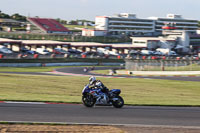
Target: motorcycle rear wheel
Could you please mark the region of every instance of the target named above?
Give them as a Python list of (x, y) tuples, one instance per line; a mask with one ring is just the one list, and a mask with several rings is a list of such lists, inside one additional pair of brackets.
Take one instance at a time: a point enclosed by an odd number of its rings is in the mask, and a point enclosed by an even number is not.
[(82, 96), (82, 101), (84, 105), (84, 106), (89, 107), (93, 107), (96, 102), (96, 100), (92, 95), (88, 94)]
[(112, 103), (115, 108), (119, 108), (123, 107), (124, 103), (124, 101), (122, 97), (120, 96), (118, 96), (114, 97), (119, 99), (117, 100), (112, 102)]

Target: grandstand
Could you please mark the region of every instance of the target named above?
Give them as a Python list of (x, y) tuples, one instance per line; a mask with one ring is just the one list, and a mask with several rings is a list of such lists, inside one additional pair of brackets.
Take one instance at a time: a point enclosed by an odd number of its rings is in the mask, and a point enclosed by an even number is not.
[(54, 19), (42, 18), (27, 18), (28, 21), (37, 27), (42, 31), (46, 33), (55, 33), (68, 34), (69, 32), (69, 30), (61, 24), (55, 20)]

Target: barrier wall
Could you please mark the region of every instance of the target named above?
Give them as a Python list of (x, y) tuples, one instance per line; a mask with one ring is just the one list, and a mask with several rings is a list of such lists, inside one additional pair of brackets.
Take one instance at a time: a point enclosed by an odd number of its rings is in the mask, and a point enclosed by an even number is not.
[(73, 63), (0, 63), (0, 67), (39, 67), (44, 66), (42, 67), (55, 66), (99, 66), (97, 65), (106, 66), (119, 66), (123, 63), (99, 63), (101, 64), (97, 63), (88, 63), (77, 62)]

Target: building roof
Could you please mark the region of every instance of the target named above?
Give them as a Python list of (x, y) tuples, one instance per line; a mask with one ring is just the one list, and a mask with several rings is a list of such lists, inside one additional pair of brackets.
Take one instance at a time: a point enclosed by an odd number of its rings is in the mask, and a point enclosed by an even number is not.
[(167, 38), (163, 37), (131, 37), (132, 40), (145, 40), (150, 41), (148, 40), (153, 41), (165, 40), (168, 41), (174, 41), (177, 39), (166, 37)]
[(70, 43), (66, 42), (53, 41), (49, 40), (21, 40), (22, 44), (25, 45), (70, 45)]
[(0, 22), (3, 23), (1, 22), (8, 23), (20, 23), (22, 22), (11, 19), (6, 19), (0, 18)]
[(0, 38), (0, 44), (7, 43), (17, 43), (17, 44), (21, 43), (21, 41), (15, 40), (4, 38)]
[(28, 18), (28, 22), (29, 21), (40, 29), (48, 33), (54, 32), (52, 33), (60, 32), (64, 32), (62, 33), (69, 32), (69, 30), (61, 24), (55, 20), (54, 19), (42, 18)]

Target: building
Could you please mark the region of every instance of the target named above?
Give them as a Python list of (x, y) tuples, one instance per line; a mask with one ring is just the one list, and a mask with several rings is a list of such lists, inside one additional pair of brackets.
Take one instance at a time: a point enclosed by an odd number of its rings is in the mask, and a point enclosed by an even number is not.
[(184, 19), (181, 15), (171, 14), (167, 14), (167, 17), (165, 18), (153, 17), (149, 17), (149, 19), (155, 20), (155, 32), (160, 33), (164, 30), (163, 29), (162, 27), (168, 24), (172, 24), (176, 26), (176, 30), (182, 30), (187, 31), (191, 33), (196, 33), (196, 32), (198, 28), (198, 20), (188, 19)]
[(162, 34), (163, 29), (162, 27), (168, 24), (172, 24), (176, 26), (176, 30), (182, 30), (187, 31), (191, 33), (196, 33), (196, 32), (198, 28), (198, 20), (188, 19), (183, 18), (181, 15), (171, 14), (167, 14), (167, 17), (163, 18), (157, 17), (150, 17), (146, 19), (137, 18), (135, 14), (134, 14), (123, 13), (112, 16), (97, 16), (95, 19), (95, 29), (98, 30), (103, 30), (107, 31), (107, 34), (110, 35), (124, 35), (122, 34), (129, 35), (153, 35), (153, 36)]
[(104, 36), (108, 33), (104, 30), (101, 30), (89, 29), (82, 29), (82, 36)]
[(192, 52), (196, 54), (200, 53), (200, 35), (190, 35), (190, 47), (192, 50)]
[(142, 47), (150, 50), (154, 50), (158, 48), (162, 48), (171, 49), (174, 47), (175, 47), (176, 43), (176, 38), (162, 37), (131, 37), (132, 41), (132, 45), (135, 47)]
[[(192, 43), (195, 40), (190, 37), (192, 37), (190, 33), (189, 31), (179, 30), (172, 30), (170, 29), (175, 29), (175, 27), (165, 27), (165, 29), (163, 29), (162, 36), (156, 37), (131, 37), (133, 46), (137, 46), (146, 47), (146, 49), (154, 50), (158, 48), (160, 48), (172, 50), (177, 52), (181, 54), (188, 54), (192, 52), (191, 49), (192, 51), (191, 45), (192, 47)], [(194, 35), (193, 37), (194, 38)]]
[(152, 34), (155, 30), (155, 24), (154, 20), (146, 19), (141, 19), (137, 18), (135, 14), (134, 14), (123, 13), (112, 16), (97, 16), (95, 19), (95, 29), (98, 30), (102, 30), (107, 31), (107, 34), (110, 35), (124, 35), (122, 34), (128, 35), (132, 35), (139, 34), (143, 35), (148, 34)]
[(71, 32), (65, 27), (61, 24), (55, 20), (54, 19), (42, 18), (27, 18), (28, 21), (32, 24), (39, 28), (39, 29), (45, 33), (54, 33), (67, 34)]
[(0, 18), (0, 30), (8, 31), (8, 32), (12, 31), (12, 28), (18, 27), (22, 27), (23, 26), (23, 22), (18, 21), (11, 19), (6, 19)]

